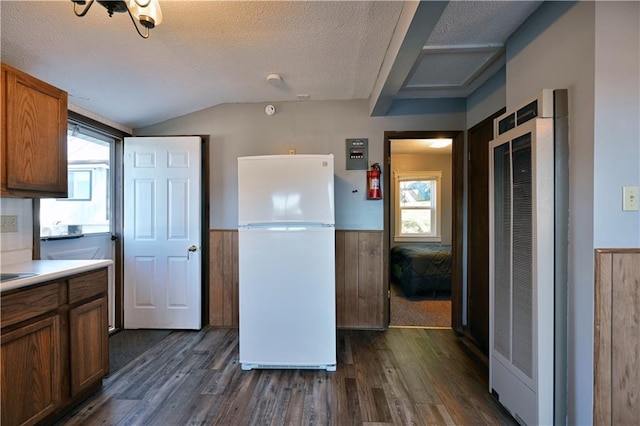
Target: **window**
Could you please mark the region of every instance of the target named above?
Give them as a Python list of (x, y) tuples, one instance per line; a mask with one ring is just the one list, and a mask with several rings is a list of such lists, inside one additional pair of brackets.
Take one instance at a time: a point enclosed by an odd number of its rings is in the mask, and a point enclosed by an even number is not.
[(398, 172), (394, 173), (395, 204), (395, 230), (394, 241), (441, 242), (441, 217), (440, 206), (441, 202), (440, 191), (442, 171), (425, 171), (423, 172)]
[(110, 169), (112, 147), (114, 139), (108, 136), (84, 127), (71, 124), (68, 129), (67, 137), (68, 171), (68, 198), (44, 199), (40, 200), (40, 234), (42, 238), (60, 237), (92, 234), (107, 233), (111, 232), (110, 214), (111, 204), (110, 200), (112, 183)]
[(91, 201), (92, 170), (68, 170), (68, 196), (67, 200), (82, 201)]

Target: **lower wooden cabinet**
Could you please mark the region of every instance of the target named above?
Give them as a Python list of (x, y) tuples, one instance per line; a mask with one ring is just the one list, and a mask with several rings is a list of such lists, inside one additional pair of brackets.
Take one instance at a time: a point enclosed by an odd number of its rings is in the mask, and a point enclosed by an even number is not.
[(2, 320), (0, 361), (1, 369), (1, 426), (30, 425), (43, 421), (49, 422), (62, 415), (99, 386), (109, 369), (108, 328), (107, 272), (106, 268), (55, 281), (3, 293), (0, 302)]
[(61, 379), (60, 354), (61, 344), (59, 330), (59, 316), (55, 315), (38, 321), (2, 335), (1, 354), (2, 379), (1, 384), (2, 396), (1, 425), (9, 425), (34, 424), (55, 411), (61, 400)]
[(108, 330), (108, 310), (106, 298), (100, 298), (69, 310), (70, 348), (70, 358), (71, 396), (73, 397), (92, 386), (108, 373), (109, 364), (108, 355), (108, 333), (102, 333), (101, 330)]

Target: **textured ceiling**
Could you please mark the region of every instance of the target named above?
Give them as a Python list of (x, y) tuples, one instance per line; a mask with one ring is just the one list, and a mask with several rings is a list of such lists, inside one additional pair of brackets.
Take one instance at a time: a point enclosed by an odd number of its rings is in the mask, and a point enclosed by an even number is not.
[(504, 44), (507, 39), (528, 16), (539, 7), (540, 2), (530, 1), (452, 1), (447, 5), (424, 45), (411, 73), (399, 93), (398, 97), (418, 98), (465, 97), (469, 95), (505, 64)]
[[(68, 91), (71, 103), (128, 127), (137, 128), (223, 103), (295, 101), (301, 93), (313, 100), (369, 99), (375, 97), (374, 86), (386, 78), (400, 78), (402, 83), (391, 93), (392, 97), (430, 97), (465, 96), (500, 67), (500, 57), (505, 39), (540, 3), (523, 1), (464, 1), (444, 2), (434, 25), (426, 25), (417, 18), (410, 21), (413, 33), (418, 33), (421, 41), (410, 53), (411, 62), (401, 77), (381, 73), (384, 61), (397, 62), (403, 52), (390, 52), (394, 37), (398, 37), (402, 19), (417, 3), (370, 1), (291, 1), (160, 1), (164, 19), (147, 40), (138, 37), (127, 14), (117, 14), (109, 18), (105, 9), (96, 3), (84, 18), (75, 17), (71, 1), (12, 1), (0, 0), (0, 45), (2, 61)], [(278, 86), (266, 83), (266, 75), (274, 72), (282, 75), (283, 83)], [(418, 7), (433, 6), (437, 2), (427, 2)]]

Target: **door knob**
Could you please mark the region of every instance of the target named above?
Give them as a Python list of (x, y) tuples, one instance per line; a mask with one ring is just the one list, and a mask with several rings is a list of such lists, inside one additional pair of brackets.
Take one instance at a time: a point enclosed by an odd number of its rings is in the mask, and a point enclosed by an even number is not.
[(191, 245), (188, 249), (189, 252), (193, 252), (197, 251), (198, 247), (195, 245)]

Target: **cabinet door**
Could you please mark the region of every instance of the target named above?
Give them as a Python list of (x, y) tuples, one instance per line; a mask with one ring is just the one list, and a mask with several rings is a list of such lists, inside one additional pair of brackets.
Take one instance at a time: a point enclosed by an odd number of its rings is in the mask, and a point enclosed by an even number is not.
[(34, 424), (55, 410), (59, 404), (61, 383), (59, 317), (56, 315), (7, 333), (2, 335), (1, 348), (1, 384), (2, 394), (1, 425), (6, 426), (28, 424)]
[(67, 114), (67, 93), (17, 70), (3, 65), (3, 73), (5, 78), (3, 89), (3, 105), (6, 115), (4, 124), (3, 145), (6, 164), (6, 180), (3, 182), (7, 193), (26, 196), (48, 196), (67, 197), (67, 146), (66, 142)]
[(101, 380), (108, 372), (109, 365), (108, 336), (108, 318), (107, 299), (104, 297), (79, 306), (69, 311), (69, 316), (71, 372), (71, 393), (72, 397)]

